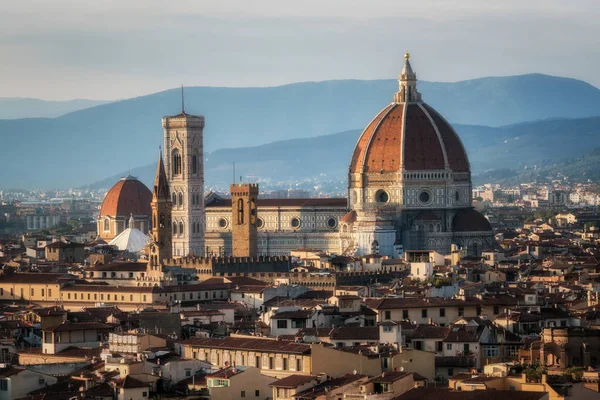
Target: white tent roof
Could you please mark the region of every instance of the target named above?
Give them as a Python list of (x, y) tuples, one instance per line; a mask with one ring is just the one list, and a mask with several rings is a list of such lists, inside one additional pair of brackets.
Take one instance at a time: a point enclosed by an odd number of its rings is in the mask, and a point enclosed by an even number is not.
[(148, 236), (138, 229), (134, 228), (128, 228), (125, 230), (108, 243), (109, 245), (113, 245), (117, 247), (120, 251), (127, 251), (131, 253), (137, 253), (141, 251), (146, 245), (150, 240)]

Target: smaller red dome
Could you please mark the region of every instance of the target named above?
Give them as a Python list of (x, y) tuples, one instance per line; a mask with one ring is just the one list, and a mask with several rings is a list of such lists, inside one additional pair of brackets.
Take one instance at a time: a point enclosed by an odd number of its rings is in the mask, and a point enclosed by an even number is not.
[(453, 220), (453, 232), (471, 232), (492, 231), (492, 227), (486, 217), (474, 209), (469, 209), (462, 212), (455, 216)]
[(102, 203), (100, 211), (100, 216), (110, 216), (114, 217), (118, 216), (141, 215), (151, 216), (152, 212), (151, 207), (152, 195), (151, 191), (141, 182), (132, 176), (128, 176), (117, 182), (107, 193)]

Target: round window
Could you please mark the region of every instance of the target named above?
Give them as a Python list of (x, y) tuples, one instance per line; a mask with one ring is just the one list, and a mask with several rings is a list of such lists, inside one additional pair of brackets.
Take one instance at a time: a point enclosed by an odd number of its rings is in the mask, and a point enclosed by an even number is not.
[(299, 218), (295, 217), (291, 219), (291, 224), (292, 228), (299, 228), (301, 223)]
[(383, 190), (379, 190), (376, 194), (376, 201), (379, 203), (387, 203), (389, 199), (389, 196), (387, 192)]
[(422, 191), (419, 195), (419, 201), (422, 203), (429, 203), (431, 196), (429, 192), (427, 191)]
[(257, 221), (257, 227), (260, 229), (264, 227), (264, 220), (262, 218), (258, 218)]
[(335, 228), (337, 224), (337, 222), (335, 218), (334, 217), (330, 217), (327, 221), (327, 226), (330, 228)]
[(218, 224), (219, 222), (219, 227), (222, 228), (226, 228), (228, 224), (228, 223), (227, 219), (223, 218), (220, 218)]

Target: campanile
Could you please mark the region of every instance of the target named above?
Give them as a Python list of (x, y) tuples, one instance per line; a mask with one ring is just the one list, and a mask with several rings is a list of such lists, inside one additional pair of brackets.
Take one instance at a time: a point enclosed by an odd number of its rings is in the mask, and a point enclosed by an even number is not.
[(204, 234), (205, 230), (204, 201), (203, 131), (205, 120), (203, 116), (194, 116), (186, 113), (183, 109), (180, 114), (162, 118), (162, 124), (164, 131), (165, 167), (171, 192), (172, 212), (172, 248), (174, 257), (184, 257), (189, 255), (204, 256)]

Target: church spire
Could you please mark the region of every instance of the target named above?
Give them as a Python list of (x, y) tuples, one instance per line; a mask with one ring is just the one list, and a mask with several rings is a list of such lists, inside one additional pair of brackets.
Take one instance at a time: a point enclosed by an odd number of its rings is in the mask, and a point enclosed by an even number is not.
[(157, 199), (170, 199), (169, 195), (170, 191), (163, 160), (162, 150), (160, 150), (158, 163), (154, 186), (153, 196)]
[(185, 105), (184, 100), (184, 88), (182, 84), (181, 87), (181, 110), (182, 108), (181, 114), (185, 114), (185, 110), (184, 105)]
[(421, 94), (417, 91), (416, 86), (417, 79), (416, 74), (413, 70), (409, 60), (410, 58), (410, 54), (407, 49), (404, 56), (405, 62), (399, 77), (399, 91), (395, 94), (394, 99), (395, 103), (416, 102), (421, 102)]

